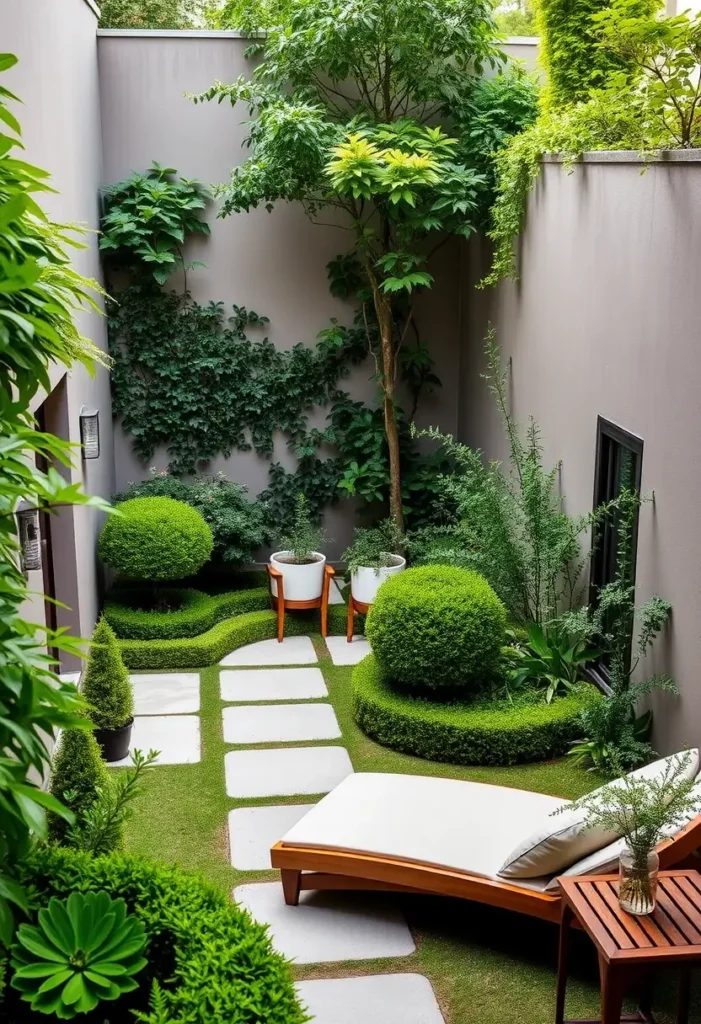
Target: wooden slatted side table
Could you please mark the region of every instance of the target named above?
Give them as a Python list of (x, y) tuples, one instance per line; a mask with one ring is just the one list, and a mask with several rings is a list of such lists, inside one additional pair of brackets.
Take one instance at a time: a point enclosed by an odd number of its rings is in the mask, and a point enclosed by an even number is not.
[[(660, 871), (655, 912), (645, 917), (633, 916), (622, 910), (618, 902), (618, 876), (593, 876), (563, 877), (559, 880), (563, 895), (557, 985), (556, 1024), (564, 1024), (564, 1015), (569, 939), (572, 924), (577, 920), (597, 947), (601, 980), (602, 1024), (618, 1024), (621, 1020), (654, 1023), (649, 997), (650, 968), (676, 966), (680, 969), (677, 1024), (687, 1024), (689, 1008), (689, 980), (691, 967), (701, 965), (701, 874), (693, 870)], [(622, 1002), (627, 989), (641, 981), (647, 992), (636, 1015), (621, 1017)], [(599, 1024), (592, 1020), (568, 1024)]]

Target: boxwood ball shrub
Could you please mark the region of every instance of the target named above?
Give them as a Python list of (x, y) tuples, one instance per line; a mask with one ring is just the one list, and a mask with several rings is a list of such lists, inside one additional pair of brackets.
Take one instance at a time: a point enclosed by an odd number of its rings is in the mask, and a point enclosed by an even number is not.
[(448, 566), (430, 565), (410, 569), (384, 582), (368, 614), (365, 631), (381, 669), (392, 682), (405, 686), (433, 690), (462, 687), (475, 689), (498, 672), (501, 649), (505, 641), (506, 609), (488, 582), (474, 571)]
[(119, 515), (110, 515), (102, 531), (99, 547), (101, 557), (123, 577), (153, 581), (177, 580), (196, 574), (211, 556), (213, 547), (212, 532), (200, 512), (185, 503), (166, 497), (134, 498), (119, 505)]
[[(178, 868), (121, 854), (94, 857), (78, 851), (46, 846), (35, 848), (20, 866), (21, 880), (32, 893), (34, 910), (47, 904), (51, 897), (67, 898), (72, 892), (105, 892), (112, 898), (123, 898), (129, 911), (143, 923), (148, 939), (145, 955), (149, 963), (138, 976), (139, 989), (110, 1005), (103, 1015), (114, 1023), (138, 1020), (143, 1024), (305, 1024), (306, 1017), (297, 1001), (289, 968), (284, 958), (273, 950), (266, 926), (254, 922), (246, 912), (205, 881)], [(27, 1008), (8, 986), (0, 994), (0, 1019), (6, 1024), (27, 1024)]]
[(429, 760), (455, 764), (500, 766), (542, 760), (563, 755), (581, 734), (581, 713), (603, 697), (595, 687), (585, 683), (549, 704), (542, 699), (542, 691), (514, 697), (513, 701), (478, 698), (463, 702), (443, 703), (422, 699), (395, 690), (383, 674), (375, 657), (370, 654), (353, 669), (352, 694), (354, 718), (365, 733), (385, 747)]

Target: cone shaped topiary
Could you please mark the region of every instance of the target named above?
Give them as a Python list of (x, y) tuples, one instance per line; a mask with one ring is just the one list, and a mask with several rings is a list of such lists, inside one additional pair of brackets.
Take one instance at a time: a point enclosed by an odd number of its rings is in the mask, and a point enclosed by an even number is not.
[[(90, 729), (73, 728), (64, 730), (53, 758), (50, 792), (78, 816), (96, 800), (98, 789), (104, 789), (110, 782), (107, 768), (101, 757), (100, 749)], [(60, 841), (69, 827), (69, 823), (57, 815), (51, 814), (49, 820), (49, 830), (52, 838)]]
[(117, 639), (112, 629), (102, 617), (93, 631), (91, 647), (82, 689), (83, 694), (89, 706), (88, 716), (98, 729), (118, 729), (127, 724), (133, 717), (133, 695), (127, 669), (122, 659)]

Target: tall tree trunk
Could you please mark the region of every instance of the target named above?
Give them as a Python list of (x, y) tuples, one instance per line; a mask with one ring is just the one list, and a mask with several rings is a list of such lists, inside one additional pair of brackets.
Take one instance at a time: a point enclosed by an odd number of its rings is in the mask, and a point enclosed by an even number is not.
[(385, 427), (388, 447), (390, 484), (389, 491), (390, 514), (400, 531), (404, 532), (404, 522), (401, 481), (399, 434), (395, 402), (396, 353), (394, 345), (392, 312), (389, 300), (382, 291), (370, 261), (366, 259), (366, 267), (372, 291), (375, 310), (379, 328), (381, 355), (381, 381)]

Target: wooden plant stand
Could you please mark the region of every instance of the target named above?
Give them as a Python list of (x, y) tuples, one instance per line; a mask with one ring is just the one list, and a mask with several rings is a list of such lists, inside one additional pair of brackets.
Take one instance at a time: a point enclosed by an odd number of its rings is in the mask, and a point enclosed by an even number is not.
[[(563, 877), (559, 879), (562, 895), (562, 907), (557, 984), (556, 1024), (564, 1024), (564, 1012), (570, 925), (579, 924), (594, 942), (598, 952), (601, 984), (602, 1024), (618, 1024), (622, 1021), (652, 1024), (650, 968), (676, 966), (680, 972), (677, 1013), (677, 1024), (687, 1024), (689, 1012), (689, 976), (691, 967), (701, 965), (701, 874), (693, 870), (660, 871), (655, 912), (645, 917), (633, 916), (622, 910), (618, 903), (618, 876), (595, 876)], [(621, 1016), (623, 999), (628, 987), (642, 982), (643, 997), (636, 1015)], [(567, 1024), (599, 1024), (593, 1021), (578, 1021)]]
[(347, 643), (352, 642), (354, 631), (354, 617), (356, 613), (364, 615), (367, 615), (371, 605), (367, 603), (356, 601), (350, 590), (349, 595), (347, 609)]
[[(280, 644), (284, 638), (285, 610), (301, 610), (320, 609), (321, 634), (325, 638), (328, 634), (328, 603), (330, 583), (335, 571), (330, 565), (325, 565), (321, 597), (308, 601), (286, 600), (284, 594), (283, 574), (268, 563), (267, 568), (271, 583), (270, 596), (272, 609), (277, 611), (277, 639)], [(272, 583), (275, 579), (277, 590), (277, 598), (272, 593)]]

